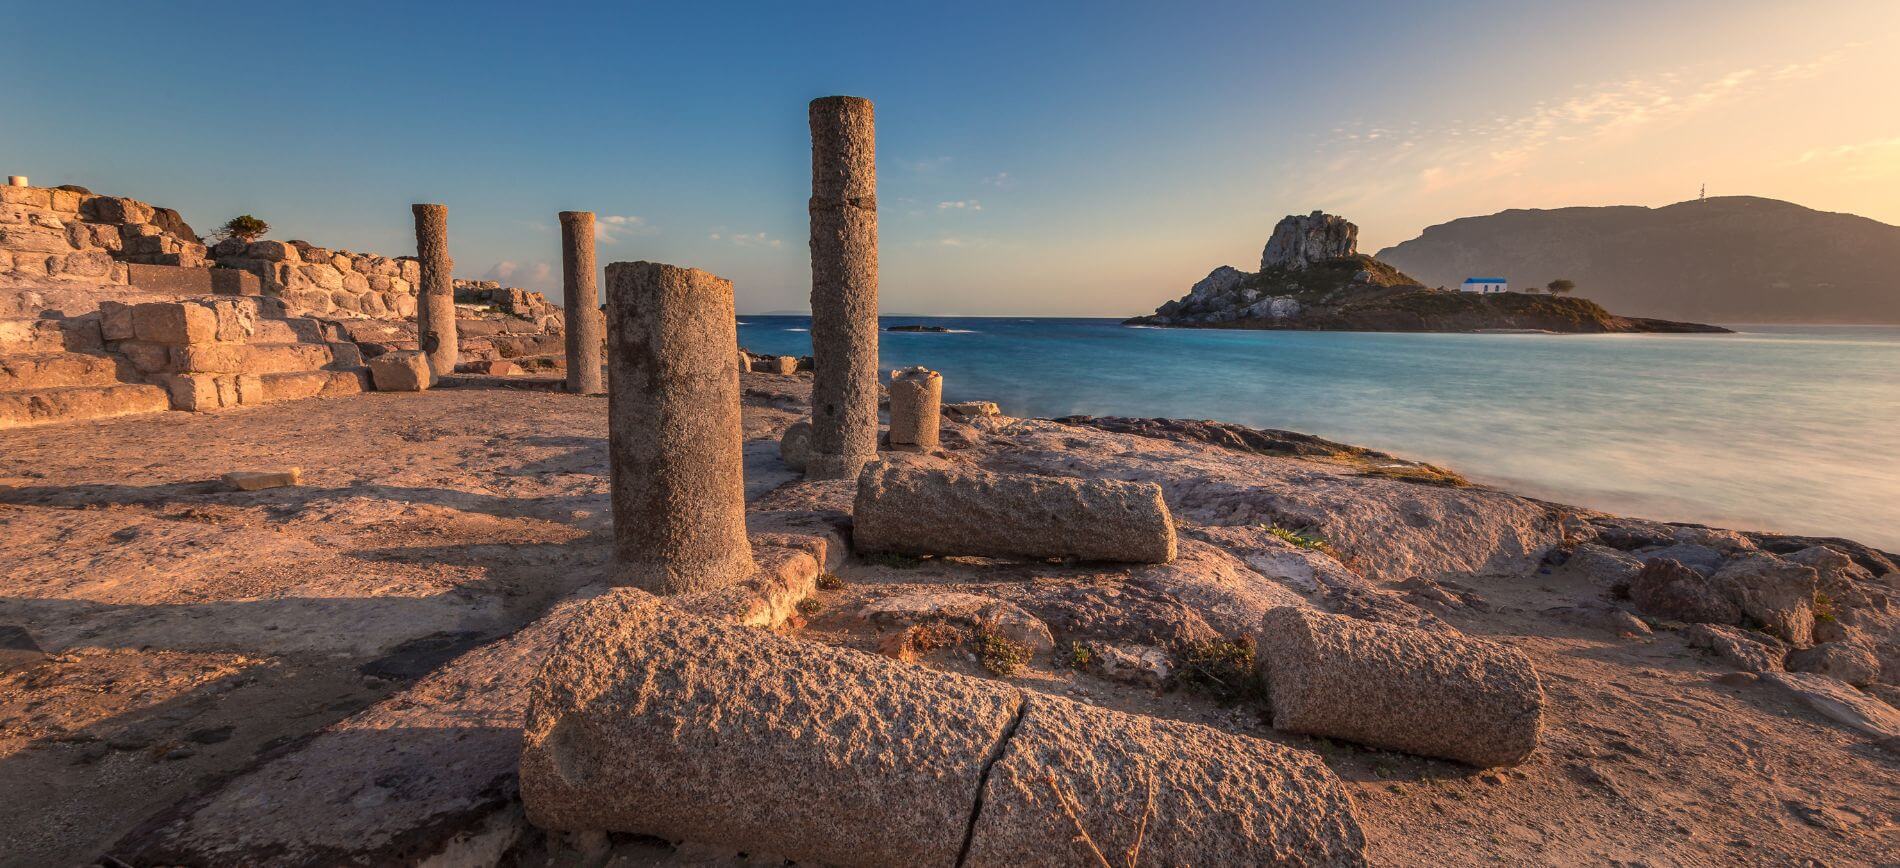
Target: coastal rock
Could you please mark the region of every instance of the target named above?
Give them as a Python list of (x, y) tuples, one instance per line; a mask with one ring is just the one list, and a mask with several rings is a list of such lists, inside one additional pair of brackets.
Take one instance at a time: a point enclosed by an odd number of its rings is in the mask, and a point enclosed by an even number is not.
[(1711, 547), (1690, 543), (1673, 545), (1641, 553), (1643, 560), (1658, 559), (1674, 561), (1705, 576), (1713, 575), (1721, 566), (1724, 560), (1724, 554)]
[(1627, 588), (1641, 570), (1643, 565), (1640, 559), (1612, 548), (1592, 543), (1586, 543), (1575, 547), (1564, 566), (1574, 573), (1588, 578), (1598, 587), (1606, 589)]
[(812, 427), (809, 421), (795, 422), (787, 428), (781, 437), (779, 448), (780, 457), (786, 465), (799, 472), (803, 472), (809, 461), (811, 453), (811, 435)]
[(1358, 227), (1341, 216), (1324, 214), (1317, 210), (1306, 216), (1290, 215), (1283, 218), (1275, 227), (1264, 249), (1261, 264), (1262, 271), (1278, 268), (1301, 270), (1318, 261), (1355, 255)]
[(865, 605), (861, 612), (867, 620), (882, 627), (899, 628), (932, 621), (947, 621), (995, 633), (1042, 654), (1054, 650), (1054, 641), (1050, 629), (1044, 622), (1014, 604), (970, 593), (940, 591), (890, 596)]
[(1694, 624), (1684, 633), (1686, 644), (1690, 647), (1709, 651), (1718, 658), (1744, 671), (1757, 672), (1781, 671), (1787, 652), (1786, 646), (1772, 636), (1753, 633), (1728, 626), (1708, 624)]
[(1544, 694), (1535, 669), (1523, 653), (1503, 644), (1290, 607), (1268, 613), (1259, 654), (1276, 728), (1455, 760), (1482, 767), (1517, 764), (1536, 748), (1542, 729)]
[(1848, 641), (1836, 641), (1789, 653), (1786, 664), (1789, 671), (1814, 673), (1835, 678), (1857, 687), (1867, 688), (1880, 676), (1881, 663), (1871, 649), (1860, 643)]
[(1718, 591), (1704, 575), (1674, 560), (1653, 558), (1648, 560), (1630, 584), (1630, 597), (1640, 610), (1660, 618), (1695, 623), (1735, 624), (1739, 622), (1742, 612), (1739, 606)]
[(1817, 579), (1814, 568), (1789, 562), (1768, 553), (1756, 553), (1727, 561), (1710, 580), (1712, 586), (1738, 606), (1743, 614), (1762, 624), (1765, 631), (1801, 647), (1812, 644), (1813, 612)]

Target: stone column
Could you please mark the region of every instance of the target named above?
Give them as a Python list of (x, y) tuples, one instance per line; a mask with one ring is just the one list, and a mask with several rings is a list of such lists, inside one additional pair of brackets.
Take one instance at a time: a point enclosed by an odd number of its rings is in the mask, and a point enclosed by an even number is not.
[(452, 260), (449, 255), (446, 223), (447, 207), (439, 204), (414, 204), (412, 210), (414, 215), (420, 273), (417, 314), (420, 349), (428, 356), (431, 370), (438, 377), (452, 373), (458, 359), (459, 351), (452, 282)]
[(746, 532), (739, 382), (732, 355), (737, 340), (732, 283), (703, 271), (647, 262), (614, 263), (608, 266), (610, 388), (609, 405), (611, 484), (615, 534), (614, 581), (666, 594), (722, 587), (744, 581), (756, 569)]
[(836, 96), (813, 100), (808, 109), (813, 149), (813, 194), (809, 203), (810, 224), (812, 339), (814, 358), (812, 459), (806, 473), (814, 479), (852, 478), (875, 457), (878, 423), (877, 229), (874, 118), (872, 102), (863, 98)]
[(892, 372), (890, 386), (890, 409), (889, 444), (892, 450), (930, 452), (938, 448), (941, 408), (942, 378), (938, 372), (919, 366)]
[(599, 305), (595, 252), (595, 215), (591, 212), (564, 211), (559, 214), (562, 233), (566, 374), (566, 387), (569, 392), (581, 394), (597, 394), (605, 391), (602, 379), (601, 353), (604, 335), (604, 316)]

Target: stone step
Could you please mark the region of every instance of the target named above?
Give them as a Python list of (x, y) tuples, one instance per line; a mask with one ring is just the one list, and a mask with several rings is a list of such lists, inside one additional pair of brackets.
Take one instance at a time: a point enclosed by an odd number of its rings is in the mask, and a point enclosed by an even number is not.
[(65, 352), (68, 348), (67, 335), (59, 320), (34, 318), (0, 318), (0, 355), (10, 355)]
[(324, 325), (317, 320), (306, 318), (289, 318), (287, 319), (261, 319), (257, 321), (255, 333), (248, 339), (250, 343), (260, 344), (277, 343), (322, 343), (326, 341)]
[(107, 386), (138, 378), (135, 370), (121, 358), (97, 354), (58, 352), (0, 356), (0, 392), (90, 386)]
[(230, 343), (194, 345), (172, 349), (173, 361), (181, 372), (273, 374), (315, 371), (325, 369), (348, 369), (362, 366), (363, 362), (359, 348), (353, 343), (273, 342), (240, 344)]
[(66, 422), (106, 418), (126, 415), (162, 412), (171, 408), (167, 390), (157, 386), (133, 384), (106, 385), (0, 392), (0, 430)]
[(265, 374), (261, 378), (265, 403), (316, 397), (328, 397), (363, 393), (370, 390), (367, 368), (360, 367), (342, 370), (326, 370)]

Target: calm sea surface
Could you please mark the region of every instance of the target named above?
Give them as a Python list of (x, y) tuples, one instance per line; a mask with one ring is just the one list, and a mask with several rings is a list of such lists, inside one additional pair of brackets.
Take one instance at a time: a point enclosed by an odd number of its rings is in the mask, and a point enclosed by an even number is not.
[[(1448, 466), (1468, 476), (1534, 496), (1631, 515), (1802, 534), (1845, 536), (1889, 550), (1900, 550), (1900, 327), (1822, 326), (1741, 326), (1739, 335), (1597, 336), (1396, 334), (1182, 330), (1125, 327), (1107, 319), (887, 317), (884, 324), (921, 323), (957, 329), (952, 334), (881, 334), (883, 367), (923, 364), (946, 375), (946, 400), (993, 399), (1010, 415), (1047, 417), (1075, 414), (1202, 418), (1301, 431)], [(805, 317), (741, 316), (740, 341), (753, 352), (809, 354)]]

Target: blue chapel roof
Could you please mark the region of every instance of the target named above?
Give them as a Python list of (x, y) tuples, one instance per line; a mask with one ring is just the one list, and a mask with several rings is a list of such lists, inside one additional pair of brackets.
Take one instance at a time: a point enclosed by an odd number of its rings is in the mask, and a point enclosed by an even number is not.
[(1501, 277), (1469, 277), (1463, 283), (1503, 283), (1507, 282), (1505, 278)]

